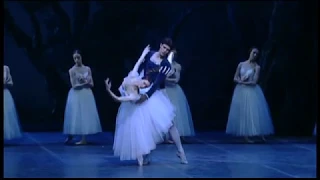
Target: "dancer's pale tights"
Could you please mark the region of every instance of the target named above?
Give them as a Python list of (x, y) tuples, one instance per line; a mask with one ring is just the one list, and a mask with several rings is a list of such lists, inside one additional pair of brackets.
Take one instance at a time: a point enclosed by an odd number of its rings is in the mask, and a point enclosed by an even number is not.
[(175, 125), (174, 124), (170, 127), (169, 132), (170, 134), (172, 139), (174, 142), (176, 146), (178, 151), (182, 153), (184, 152), (183, 149), (179, 133)]

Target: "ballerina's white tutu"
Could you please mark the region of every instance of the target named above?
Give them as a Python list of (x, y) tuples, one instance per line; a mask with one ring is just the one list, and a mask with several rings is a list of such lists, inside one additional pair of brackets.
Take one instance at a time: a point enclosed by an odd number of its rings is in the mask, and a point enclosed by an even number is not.
[(94, 96), (90, 88), (83, 88), (78, 90), (71, 88), (68, 95), (65, 112), (64, 121), (64, 134), (77, 135), (84, 135), (95, 134), (103, 131), (102, 130)]
[(186, 97), (182, 89), (178, 84), (166, 83), (166, 92), (169, 97), (170, 100), (174, 106), (176, 110), (176, 115), (174, 119), (174, 121), (175, 125), (179, 132), (180, 136), (194, 136), (195, 134), (194, 127), (189, 105)]
[[(119, 156), (121, 160), (135, 160), (139, 157), (143, 155), (148, 154), (155, 149), (157, 144), (163, 141), (164, 136), (172, 125), (172, 121), (175, 115), (174, 108), (170, 101), (166, 96), (162, 90), (158, 90), (146, 101), (141, 104), (136, 104), (133, 102), (125, 102), (121, 103), (116, 120), (116, 128), (113, 148), (115, 156)], [(158, 110), (154, 111), (155, 107)]]
[(262, 91), (259, 85), (251, 86), (237, 85), (234, 92), (230, 109), (227, 126), (226, 133), (231, 134), (238, 136), (249, 136), (268, 135), (273, 134), (274, 130), (271, 117), (269, 111), (268, 105), (266, 101)]
[(18, 116), (16, 110), (14, 101), (10, 92), (8, 89), (4, 88), (4, 124), (3, 122), (4, 128), (4, 140), (10, 140), (12, 139), (21, 137), (22, 135), (19, 122)]

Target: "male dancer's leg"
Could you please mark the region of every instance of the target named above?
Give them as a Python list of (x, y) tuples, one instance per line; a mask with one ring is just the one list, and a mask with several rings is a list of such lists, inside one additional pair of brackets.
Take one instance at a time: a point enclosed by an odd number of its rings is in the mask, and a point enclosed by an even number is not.
[(171, 137), (175, 144), (177, 148), (178, 152), (177, 154), (181, 160), (181, 163), (186, 164), (188, 163), (185, 155), (184, 150), (182, 146), (182, 145), (179, 133), (175, 125), (173, 124), (169, 130), (169, 134), (170, 132)]
[[(182, 164), (187, 164), (188, 162), (185, 155), (184, 150), (182, 146), (182, 145), (179, 133), (175, 125), (174, 124), (170, 127), (169, 131), (169, 135), (170, 134), (176, 146), (178, 151), (177, 155), (180, 159)], [(149, 164), (150, 160), (151, 151), (150, 153), (143, 156), (143, 163), (144, 165)]]

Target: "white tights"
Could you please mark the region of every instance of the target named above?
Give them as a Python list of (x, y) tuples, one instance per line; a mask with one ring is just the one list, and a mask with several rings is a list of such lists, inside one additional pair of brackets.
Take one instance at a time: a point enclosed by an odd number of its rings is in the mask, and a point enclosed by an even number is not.
[(185, 153), (184, 152), (181, 141), (179, 132), (178, 131), (175, 125), (174, 124), (170, 127), (169, 132), (169, 133), (176, 146), (177, 150), (181, 153)]

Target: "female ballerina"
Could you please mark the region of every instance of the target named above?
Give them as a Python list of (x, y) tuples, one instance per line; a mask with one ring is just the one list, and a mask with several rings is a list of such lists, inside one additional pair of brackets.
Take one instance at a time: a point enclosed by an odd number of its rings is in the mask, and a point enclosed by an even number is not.
[[(121, 103), (116, 120), (116, 129), (113, 148), (115, 156), (120, 156), (120, 160), (138, 160), (139, 167), (143, 165), (143, 156), (149, 153), (156, 148), (157, 143), (163, 142), (163, 136), (168, 132), (168, 128), (172, 126), (172, 119), (174, 118), (173, 107), (169, 101), (167, 101), (163, 98), (158, 99), (141, 104), (134, 103), (140, 98), (139, 92), (139, 88), (144, 88), (150, 85), (149, 81), (139, 78), (138, 69), (141, 64), (144, 60), (144, 58), (148, 53), (150, 49), (148, 45), (144, 50), (141, 56), (135, 65), (133, 69), (126, 78), (125, 77), (120, 88), (121, 94), (124, 96), (118, 97), (111, 90), (111, 84), (108, 78), (105, 82), (107, 90), (112, 97), (112, 98)], [(154, 113), (150, 107), (156, 107), (159, 113)], [(157, 96), (164, 96), (161, 93), (156, 95)], [(171, 112), (173, 113), (166, 113)]]
[[(181, 65), (177, 62), (175, 60), (177, 56), (177, 51), (173, 50), (171, 53), (172, 56), (169, 55), (169, 57), (172, 57), (171, 64), (173, 74), (172, 72), (166, 79), (166, 92), (169, 98), (173, 104), (176, 110), (176, 115), (174, 119), (175, 126), (176, 126), (178, 130), (182, 140), (184, 140), (183, 137), (190, 136), (194, 136), (195, 134), (192, 118), (192, 117), (188, 103), (187, 99), (182, 89), (179, 85), (178, 83), (180, 79)], [(173, 141), (169, 140), (169, 136), (167, 134), (166, 138), (166, 142), (173, 143)]]
[(4, 124), (3, 122), (4, 128), (4, 140), (9, 140), (21, 137), (22, 135), (19, 122), (18, 116), (16, 110), (14, 101), (10, 92), (8, 89), (9, 86), (13, 86), (13, 83), (9, 68), (8, 66), (4, 66)]
[(82, 145), (87, 143), (86, 139), (86, 135), (102, 132), (102, 130), (94, 96), (90, 88), (94, 86), (92, 77), (91, 70), (88, 66), (83, 65), (82, 60), (81, 54), (79, 50), (75, 50), (73, 54), (75, 65), (69, 70), (70, 80), (72, 87), (69, 92), (67, 101), (66, 106), (64, 120), (64, 133), (69, 135), (65, 142), (69, 143), (73, 140), (73, 135), (82, 135), (82, 140), (76, 143), (78, 145)]
[(265, 98), (263, 93), (259, 85), (257, 84), (259, 76), (260, 70), (260, 66), (256, 62), (259, 52), (258, 48), (251, 48), (250, 53), (249, 59), (247, 61), (239, 63), (234, 76), (234, 80), (237, 84), (234, 91), (230, 108), (227, 126), (226, 133), (238, 136), (244, 136), (246, 142), (250, 143), (254, 143), (254, 141), (249, 139), (249, 137), (260, 136), (263, 141), (265, 141), (264, 136), (273, 134), (274, 130), (271, 117), (269, 111), (268, 105)]

